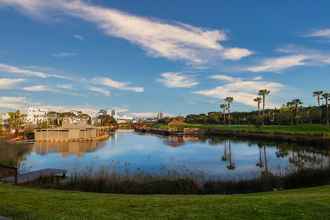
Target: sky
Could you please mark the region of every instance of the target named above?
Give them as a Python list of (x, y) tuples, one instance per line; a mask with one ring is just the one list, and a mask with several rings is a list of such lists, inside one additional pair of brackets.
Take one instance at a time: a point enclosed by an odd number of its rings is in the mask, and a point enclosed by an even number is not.
[(0, 111), (7, 111), (24, 108), (31, 105), (59, 109), (74, 109), (91, 110), (104, 108), (113, 109), (135, 115), (149, 115), (155, 112), (163, 112), (173, 115), (219, 111), (219, 106), (225, 97), (234, 96), (233, 111), (247, 111), (255, 109), (257, 105), (253, 101), (259, 89), (269, 89), (271, 93), (267, 100), (267, 108), (278, 107), (294, 98), (300, 98), (306, 106), (316, 104), (312, 94), (314, 90), (330, 91), (330, 28), (329, 1), (283, 1), (243, 1), (206, 0), (204, 1), (130, 0), (0, 0)]

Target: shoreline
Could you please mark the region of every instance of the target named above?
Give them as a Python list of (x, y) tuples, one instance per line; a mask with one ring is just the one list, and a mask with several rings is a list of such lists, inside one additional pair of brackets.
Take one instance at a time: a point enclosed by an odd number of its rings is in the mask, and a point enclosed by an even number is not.
[[(135, 128), (136, 132), (156, 134), (160, 135), (169, 136), (182, 136), (186, 135), (201, 136), (208, 136), (206, 137), (218, 136), (236, 138), (240, 138), (258, 140), (283, 141), (304, 144), (308, 144), (319, 145), (323, 146), (330, 147), (330, 136), (324, 134), (318, 133), (298, 133), (276, 132), (270, 132), (262, 128), (257, 131), (249, 131), (249, 129), (234, 129), (230, 127), (226, 128), (224, 125), (222, 128), (210, 128), (202, 127), (198, 125), (189, 125), (175, 128)], [(256, 130), (255, 128), (250, 130)]]

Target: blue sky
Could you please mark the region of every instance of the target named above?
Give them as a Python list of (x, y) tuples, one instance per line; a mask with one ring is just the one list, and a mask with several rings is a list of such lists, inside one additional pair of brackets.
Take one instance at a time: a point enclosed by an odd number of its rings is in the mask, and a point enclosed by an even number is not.
[(115, 108), (135, 114), (147, 114), (151, 112), (166, 112), (172, 114), (182, 114), (215, 111), (224, 97), (233, 96), (235, 100), (234, 110), (250, 110), (256, 108), (253, 99), (259, 89), (267, 88), (271, 90), (268, 107), (278, 106), (294, 98), (300, 97), (307, 106), (313, 104), (315, 99), (311, 96), (313, 89), (329, 90), (330, 40), (329, 8), (330, 2), (320, 1), (316, 4), (311, 1), (262, 1), (160, 1), (142, 0), (138, 1), (72, 0), (0, 0), (0, 108), (5, 111), (30, 105), (36, 105), (67, 109), (76, 108), (86, 109)]

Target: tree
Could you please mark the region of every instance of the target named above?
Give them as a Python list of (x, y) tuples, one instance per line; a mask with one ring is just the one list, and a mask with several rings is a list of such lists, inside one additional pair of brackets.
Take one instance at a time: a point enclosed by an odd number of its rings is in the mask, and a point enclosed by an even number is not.
[(321, 97), (323, 93), (323, 91), (314, 91), (313, 93), (313, 97), (316, 97), (318, 106), (320, 106), (320, 103)]
[(262, 98), (258, 96), (258, 98), (257, 96), (254, 100), (254, 102), (257, 102), (258, 115), (260, 112), (260, 107), (262, 100)]
[(227, 169), (232, 170), (234, 170), (236, 167), (234, 162), (233, 161), (231, 147), (231, 142), (232, 141), (228, 140), (228, 152), (229, 164), (227, 165)]
[(222, 109), (223, 117), (224, 121), (223, 119), (224, 123), (226, 123), (226, 113), (227, 105), (225, 104), (220, 104), (220, 109)]
[(261, 89), (263, 90), (259, 90), (258, 95), (262, 97), (263, 109), (263, 123), (264, 125), (265, 110), (266, 96), (270, 94), (270, 91), (266, 89)]
[(329, 105), (330, 97), (330, 93), (323, 93), (322, 96), (325, 101), (326, 111), (326, 124), (329, 125)]
[(2, 133), (3, 129), (3, 121), (1, 113), (0, 115), (0, 135)]
[(234, 98), (232, 97), (226, 97), (224, 100), (226, 104), (228, 115), (228, 123), (230, 124), (231, 117), (230, 114), (231, 110), (230, 112), (231, 104), (234, 100)]
[(9, 126), (11, 130), (12, 128), (15, 132), (16, 137), (17, 136), (20, 128), (24, 125), (24, 117), (26, 117), (22, 114), (21, 114), (19, 110), (15, 112), (11, 112), (7, 113), (9, 114)]
[(299, 99), (295, 99), (290, 102), (290, 103), (293, 108), (294, 114), (295, 125), (296, 123), (297, 125), (297, 116), (299, 108), (299, 106), (303, 104), (301, 100)]

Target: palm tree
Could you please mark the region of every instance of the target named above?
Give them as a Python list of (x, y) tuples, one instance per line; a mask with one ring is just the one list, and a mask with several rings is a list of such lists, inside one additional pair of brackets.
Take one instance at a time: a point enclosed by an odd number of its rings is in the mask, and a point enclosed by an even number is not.
[(234, 100), (234, 98), (232, 97), (226, 97), (224, 100), (226, 103), (228, 115), (228, 122), (230, 125), (230, 112), (231, 104)]
[(9, 125), (10, 129), (14, 130), (15, 137), (16, 135), (17, 137), (20, 128), (23, 126), (24, 122), (25, 115), (21, 114), (21, 113), (19, 110), (15, 112), (9, 112)]
[(290, 102), (290, 103), (293, 107), (294, 111), (294, 115), (295, 123), (297, 123), (297, 115), (299, 107), (299, 106), (303, 104), (301, 100), (299, 99), (295, 99)]
[(323, 91), (314, 91), (313, 93), (313, 97), (316, 97), (318, 105), (319, 107), (320, 105), (320, 103), (321, 97), (323, 93)]
[(262, 98), (258, 96), (258, 98), (257, 96), (254, 100), (254, 102), (257, 102), (258, 114), (259, 116), (260, 114), (260, 107), (262, 100)]
[(265, 110), (266, 96), (270, 94), (270, 91), (266, 89), (261, 89), (263, 90), (259, 90), (258, 95), (262, 97), (263, 109), (263, 125), (264, 123)]
[[(292, 101), (288, 102), (287, 101), (286, 105), (291, 113), (293, 110), (293, 105), (294, 105)], [(293, 124), (293, 120), (295, 118), (291, 115), (293, 114), (290, 114), (291, 122), (291, 124)]]
[(330, 97), (330, 93), (323, 93), (322, 96), (325, 101), (326, 109), (326, 124), (329, 125), (329, 105)]
[(226, 104), (220, 104), (220, 107), (222, 110), (224, 121), (224, 125), (226, 122), (226, 114), (225, 116), (226, 112), (227, 106)]

